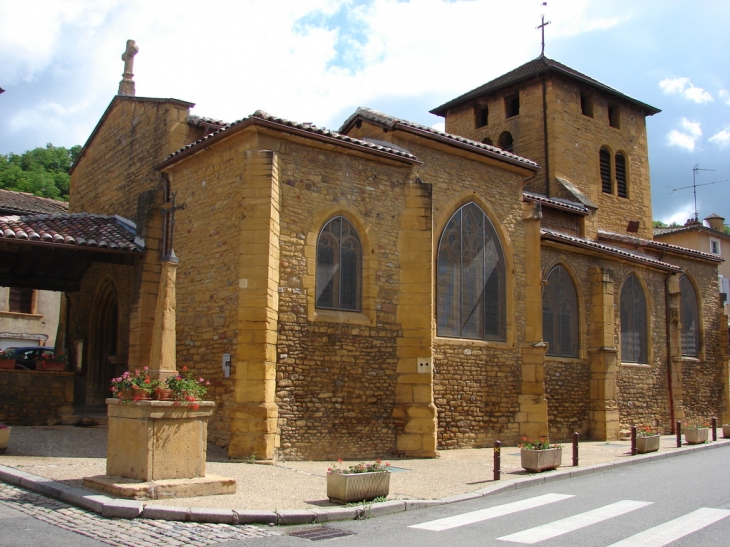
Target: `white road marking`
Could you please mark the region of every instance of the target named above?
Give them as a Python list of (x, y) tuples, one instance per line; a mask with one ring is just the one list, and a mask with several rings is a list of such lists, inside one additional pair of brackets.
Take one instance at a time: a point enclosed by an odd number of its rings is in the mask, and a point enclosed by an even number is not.
[(573, 495), (553, 494), (547, 494), (520, 501), (471, 512), (410, 526), (408, 527), (436, 531), (441, 531), (495, 518), (513, 513), (530, 509), (551, 503), (574, 497)]
[(655, 527), (645, 530), (635, 535), (613, 544), (608, 547), (662, 547), (676, 540), (716, 522), (730, 515), (730, 510), (707, 508), (701, 508), (693, 512)]
[(641, 501), (625, 500), (550, 523), (496, 539), (527, 544), (532, 544), (565, 534), (635, 510), (654, 503)]

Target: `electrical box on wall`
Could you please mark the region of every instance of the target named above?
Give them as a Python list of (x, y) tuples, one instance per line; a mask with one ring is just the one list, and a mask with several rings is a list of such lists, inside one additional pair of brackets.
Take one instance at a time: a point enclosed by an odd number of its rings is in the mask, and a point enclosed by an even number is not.
[(222, 362), (223, 374), (225, 378), (230, 377), (231, 365), (231, 357), (230, 353), (224, 353), (222, 358)]
[(417, 373), (432, 373), (432, 358), (428, 357), (422, 358), (417, 358)]

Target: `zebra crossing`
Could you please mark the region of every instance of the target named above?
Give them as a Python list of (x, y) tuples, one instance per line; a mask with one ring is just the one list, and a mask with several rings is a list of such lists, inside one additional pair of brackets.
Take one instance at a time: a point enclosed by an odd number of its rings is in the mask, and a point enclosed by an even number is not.
[[(632, 500), (622, 500), (613, 503), (545, 524), (496, 538), (500, 541), (524, 544), (536, 544), (610, 519), (614, 519), (653, 504), (655, 502)], [(650, 528), (612, 544), (607, 547), (662, 547), (723, 519), (730, 515), (730, 509), (700, 508), (685, 515)], [(474, 524), (524, 511), (527, 511), (576, 497), (569, 494), (545, 494), (527, 499), (409, 526), (411, 528), (439, 532)]]

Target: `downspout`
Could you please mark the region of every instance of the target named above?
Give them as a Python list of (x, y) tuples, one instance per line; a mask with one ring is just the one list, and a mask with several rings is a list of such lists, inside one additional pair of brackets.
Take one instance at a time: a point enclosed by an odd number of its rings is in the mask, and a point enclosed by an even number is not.
[(546, 95), (547, 97), (546, 83), (542, 75), (540, 75), (540, 80), (542, 85), (543, 127), (544, 147), (545, 157), (544, 161), (545, 169), (545, 193), (546, 197), (550, 198), (550, 187), (549, 182), (550, 178), (549, 157), (548, 131), (547, 108)]
[(668, 287), (669, 273), (665, 280), (666, 320), (665, 324), (666, 328), (666, 340), (667, 362), (668, 384), (669, 405), (670, 417), (671, 433), (675, 435), (675, 412), (673, 399), (672, 366), (671, 341), (671, 318), (670, 297)]

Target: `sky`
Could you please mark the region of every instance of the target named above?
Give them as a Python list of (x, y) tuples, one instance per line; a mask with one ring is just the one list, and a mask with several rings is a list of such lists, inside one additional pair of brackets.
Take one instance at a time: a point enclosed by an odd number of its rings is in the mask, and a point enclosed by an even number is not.
[(682, 224), (694, 215), (693, 176), (697, 184), (697, 210), (700, 220), (715, 212), (730, 221), (730, 4), (727, 0), (509, 0), (157, 0), (5, 0), (0, 3), (0, 105), (0, 154), (17, 153), (50, 143), (67, 147), (84, 143), (118, 89), (124, 67), (121, 57), (128, 39), (134, 39), (140, 51), (133, 60), (137, 96), (175, 98), (197, 104), (191, 113), (234, 122), (260, 109), (277, 116), (335, 129), (360, 105), (442, 130), (442, 120), (428, 111), (540, 55), (540, 15), (546, 15), (546, 55), (662, 111), (647, 118), (654, 219)]

